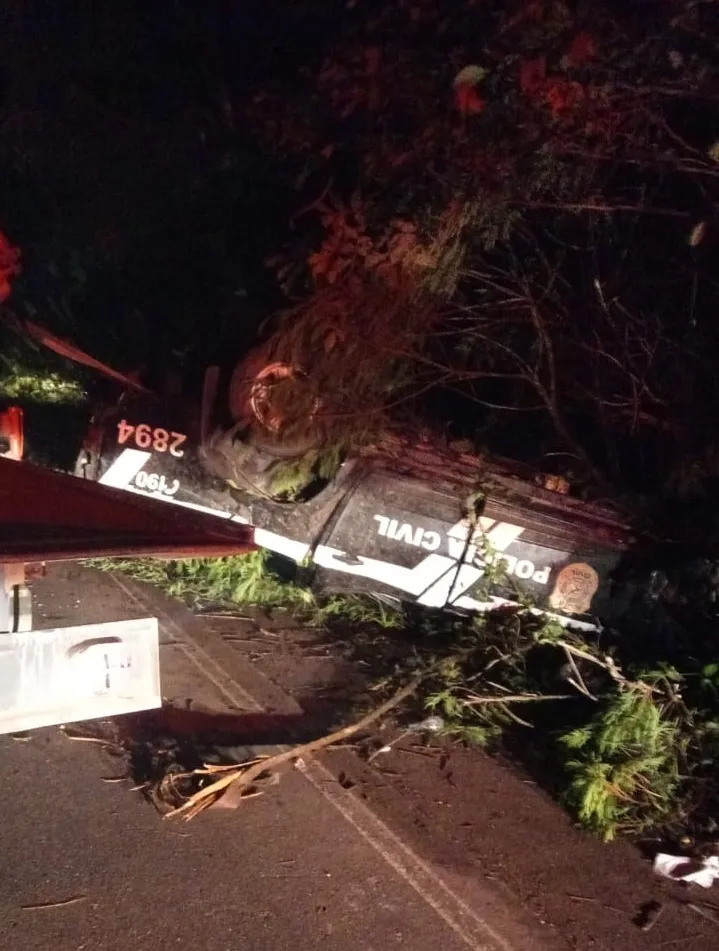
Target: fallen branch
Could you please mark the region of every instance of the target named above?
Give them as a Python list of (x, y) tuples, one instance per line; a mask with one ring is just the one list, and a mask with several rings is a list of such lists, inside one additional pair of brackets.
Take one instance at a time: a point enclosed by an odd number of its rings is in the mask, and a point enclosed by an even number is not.
[[(247, 791), (247, 795), (256, 794), (250, 788), (266, 774), (285, 764), (313, 754), (360, 732), (385, 715), (415, 693), (424, 680), (435, 670), (431, 670), (419, 675), (398, 691), (390, 698), (355, 723), (339, 729), (323, 737), (289, 749), (270, 757), (254, 761), (250, 765), (244, 764), (227, 768), (221, 778), (192, 795), (183, 804), (167, 814), (168, 817), (184, 815), (187, 821), (216, 801), (220, 794), (224, 793), (231, 785)], [(187, 776), (205, 775), (219, 771), (215, 768), (195, 771)]]
[(567, 659), (574, 676), (573, 678), (567, 678), (568, 682), (580, 692), (589, 698), (595, 701), (599, 699), (590, 692), (585, 683), (571, 653), (568, 649), (566, 645), (562, 645)]

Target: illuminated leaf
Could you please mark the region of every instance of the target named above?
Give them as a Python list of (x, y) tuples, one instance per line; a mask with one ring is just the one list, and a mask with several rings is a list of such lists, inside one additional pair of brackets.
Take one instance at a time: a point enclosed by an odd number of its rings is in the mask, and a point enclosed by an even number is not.
[(706, 235), (707, 225), (707, 221), (699, 221), (692, 229), (688, 239), (688, 243), (691, 247), (695, 247), (699, 245)]
[(474, 86), (480, 83), (487, 75), (487, 70), (477, 65), (468, 65), (459, 71), (454, 80), (454, 86), (467, 85)]

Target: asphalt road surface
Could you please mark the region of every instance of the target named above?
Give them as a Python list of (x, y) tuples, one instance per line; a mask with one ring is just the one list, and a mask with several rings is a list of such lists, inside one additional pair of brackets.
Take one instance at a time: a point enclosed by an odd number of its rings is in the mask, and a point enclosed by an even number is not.
[[(0, 899), (6, 949), (115, 951), (206, 948), (225, 949), (341, 948), (386, 951), (389, 947), (454, 951), (465, 944), (432, 909), (339, 815), (321, 808), (317, 797), (298, 775), (286, 775), (273, 796), (253, 801), (251, 813), (208, 816), (191, 824), (172, 825), (120, 784), (102, 783), (101, 776), (112, 768), (83, 744), (71, 742), (52, 731), (37, 735), (29, 745), (3, 740), (4, 779), (2, 795), (4, 873)], [(27, 906), (79, 898), (75, 904), (33, 909)]]
[[(208, 813), (189, 823), (163, 819), (128, 783), (110, 782), (123, 768), (92, 744), (71, 741), (55, 728), (34, 733), (28, 743), (0, 737), (4, 781), (0, 790), (2, 877), (0, 907), (5, 950), (12, 951), (165, 951), (213, 947), (213, 951), (303, 949), (450, 951), (526, 951), (556, 947), (524, 924), (520, 910), (499, 909), (474, 891), (469, 898), (444, 883), (440, 871), (427, 866), (321, 768), (286, 772), (271, 793), (246, 803), (237, 811)], [(146, 614), (147, 605), (135, 603), (103, 576), (64, 567), (36, 586), (38, 628)], [(218, 689), (219, 674), (211, 686), (198, 668), (188, 673), (188, 653), (180, 643), (181, 635), (165, 616), (163, 692), (173, 696)]]

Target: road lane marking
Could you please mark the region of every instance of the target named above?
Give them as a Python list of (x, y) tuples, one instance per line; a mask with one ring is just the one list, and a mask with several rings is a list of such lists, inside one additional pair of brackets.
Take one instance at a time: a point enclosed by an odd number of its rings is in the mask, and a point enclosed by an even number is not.
[[(406, 844), (367, 806), (353, 793), (342, 788), (334, 774), (314, 758), (309, 757), (300, 773), (313, 788), (335, 808), (340, 815), (384, 860), (405, 883), (410, 886), (462, 941), (474, 951), (517, 951), (517, 945), (511, 943), (500, 934), (446, 884), (439, 875)], [(111, 577), (117, 586), (143, 610), (158, 616), (159, 623), (173, 638), (174, 643), (181, 647), (190, 661), (209, 679), (232, 705), (253, 712), (263, 712), (266, 708), (222, 668), (202, 646), (161, 605), (149, 600), (112, 572)], [(532, 943), (539, 947), (544, 943), (538, 935)], [(286, 695), (289, 702), (302, 711), (292, 698)]]

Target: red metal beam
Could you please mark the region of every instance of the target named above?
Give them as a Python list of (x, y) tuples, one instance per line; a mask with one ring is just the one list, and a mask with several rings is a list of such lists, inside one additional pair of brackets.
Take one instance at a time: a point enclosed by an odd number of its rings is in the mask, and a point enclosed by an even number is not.
[(0, 563), (64, 560), (94, 557), (158, 556), (171, 558), (229, 556), (255, 551), (253, 528), (229, 520), (149, 499), (25, 463), (0, 458)]

